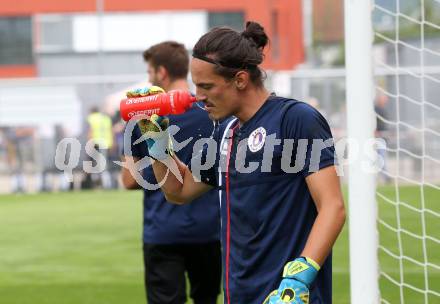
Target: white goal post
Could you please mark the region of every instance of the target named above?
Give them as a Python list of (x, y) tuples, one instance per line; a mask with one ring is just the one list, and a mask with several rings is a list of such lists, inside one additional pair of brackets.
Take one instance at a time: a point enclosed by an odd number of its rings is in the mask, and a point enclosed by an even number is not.
[[(359, 155), (356, 160), (351, 162), (349, 168), (348, 194), (349, 208), (350, 276), (351, 290), (351, 303), (362, 304), (367, 304), (379, 303), (378, 268), (378, 260), (377, 251), (378, 245), (377, 226), (377, 207), (375, 199), (376, 182), (375, 175), (364, 171), (362, 164), (367, 161), (366, 156)], [(372, 47), (373, 36), (371, 15), (372, 5), (369, 0), (345, 0), (345, 42), (347, 122), (347, 137), (361, 144), (374, 137), (375, 124), (374, 105)], [(349, 156), (352, 151), (349, 145), (348, 150)]]

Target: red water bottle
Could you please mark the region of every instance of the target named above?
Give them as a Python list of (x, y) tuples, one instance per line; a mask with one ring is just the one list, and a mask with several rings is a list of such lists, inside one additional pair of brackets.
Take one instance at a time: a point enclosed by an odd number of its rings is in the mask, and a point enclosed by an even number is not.
[(128, 121), (133, 117), (139, 115), (146, 115), (150, 116), (156, 114), (162, 116), (173, 114), (181, 114), (188, 110), (196, 100), (196, 98), (186, 91), (180, 90), (176, 90), (163, 93), (140, 97), (126, 98), (120, 101), (120, 114), (123, 120)]

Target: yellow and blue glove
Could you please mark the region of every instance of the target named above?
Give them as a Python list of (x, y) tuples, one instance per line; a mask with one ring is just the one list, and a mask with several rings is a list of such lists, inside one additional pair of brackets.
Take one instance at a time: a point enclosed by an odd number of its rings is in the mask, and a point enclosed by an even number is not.
[(166, 92), (160, 87), (158, 86), (152, 86), (150, 87), (140, 88), (132, 90), (126, 92), (126, 96), (129, 98), (142, 97)]
[(287, 263), (284, 267), (283, 278), (278, 289), (273, 291), (262, 304), (309, 304), (309, 289), (316, 277), (320, 268), (320, 267), (316, 262), (309, 258), (305, 257), (301, 257)]
[[(149, 156), (156, 160), (164, 160), (170, 155), (174, 154), (172, 146), (172, 142), (168, 131), (169, 121), (167, 117), (158, 116), (157, 114), (153, 114), (149, 119), (142, 119), (137, 123), (142, 133), (142, 137), (146, 140), (148, 148)], [(163, 89), (157, 86), (153, 86), (151, 87), (141, 88), (126, 92), (126, 97), (132, 98), (153, 95), (166, 92)]]

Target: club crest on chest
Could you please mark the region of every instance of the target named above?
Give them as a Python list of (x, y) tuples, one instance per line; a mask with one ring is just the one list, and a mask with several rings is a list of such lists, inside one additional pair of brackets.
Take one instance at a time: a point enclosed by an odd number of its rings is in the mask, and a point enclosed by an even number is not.
[(255, 129), (250, 135), (248, 139), (248, 146), (250, 151), (252, 152), (256, 152), (260, 150), (264, 145), (266, 138), (266, 130), (262, 127), (258, 127), (260, 128)]

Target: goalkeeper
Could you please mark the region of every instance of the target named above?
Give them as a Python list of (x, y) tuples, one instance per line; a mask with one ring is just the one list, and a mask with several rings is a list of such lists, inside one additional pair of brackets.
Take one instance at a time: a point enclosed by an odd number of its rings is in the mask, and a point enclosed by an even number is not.
[[(149, 155), (155, 159), (153, 169), (157, 180), (167, 179), (161, 187), (168, 200), (179, 204), (188, 202), (215, 187), (219, 190), (221, 213), (221, 232), (223, 267), (224, 304), (295, 303), (331, 303), (332, 282), (331, 249), (344, 224), (345, 218), (345, 209), (335, 168), (335, 156), (330, 129), (322, 115), (312, 107), (304, 103), (270, 94), (263, 85), (263, 74), (259, 67), (263, 60), (263, 50), (269, 40), (263, 29), (258, 23), (248, 22), (244, 31), (240, 33), (228, 28), (215, 28), (200, 38), (193, 50), (191, 73), (198, 99), (203, 101), (211, 120), (224, 120), (214, 134), (217, 150), (214, 165), (207, 169), (208, 160), (213, 154), (208, 144), (200, 157), (193, 155), (191, 170), (172, 153), (166, 119), (154, 115), (149, 123), (155, 125), (160, 132), (147, 132)], [(180, 176), (168, 174), (170, 167), (177, 165), (180, 171)]]

